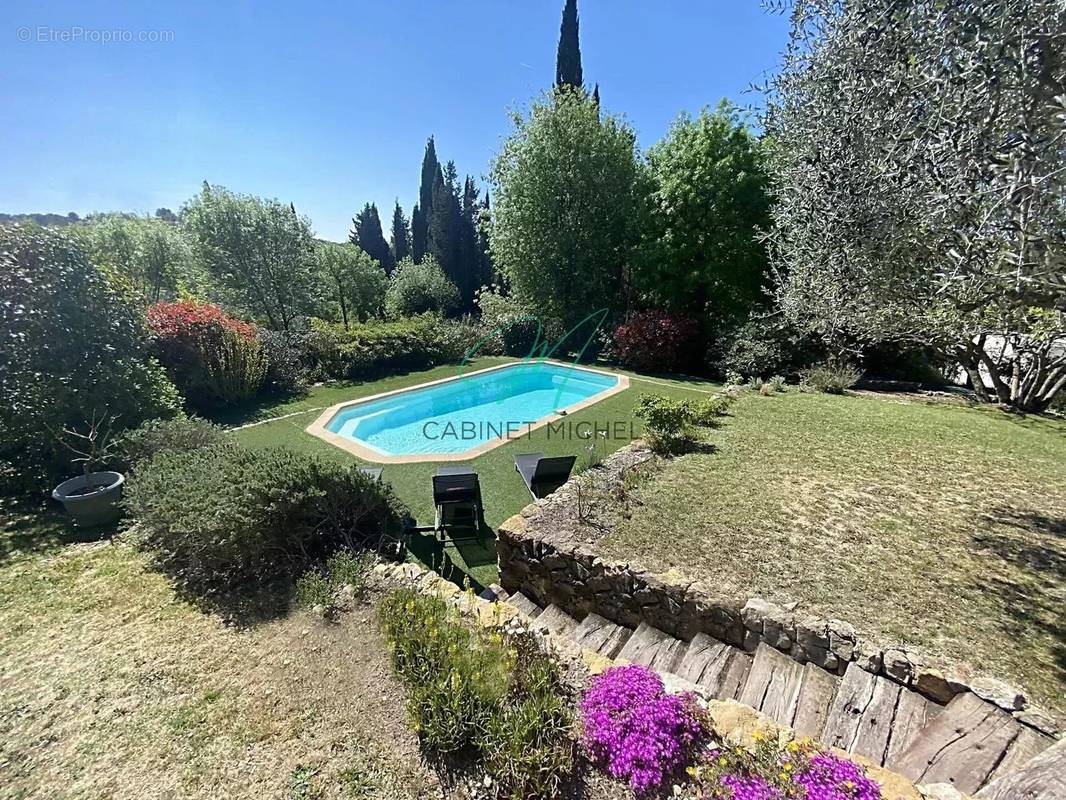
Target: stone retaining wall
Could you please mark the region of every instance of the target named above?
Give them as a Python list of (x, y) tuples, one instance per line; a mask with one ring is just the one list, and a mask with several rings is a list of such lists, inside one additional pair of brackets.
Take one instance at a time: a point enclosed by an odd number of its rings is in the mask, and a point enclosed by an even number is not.
[[(592, 612), (631, 629), (644, 622), (686, 642), (701, 632), (751, 653), (762, 641), (802, 663), (809, 662), (841, 676), (850, 662), (871, 673), (882, 674), (942, 704), (961, 692), (970, 691), (1010, 712), (1021, 721), (1051, 736), (1059, 732), (1053, 718), (1028, 706), (1023, 693), (998, 680), (961, 674), (938, 666), (909, 649), (879, 643), (843, 621), (800, 613), (755, 597), (742, 602), (718, 595), (710, 585), (672, 570), (656, 574), (600, 557), (591, 544), (581, 543), (575, 527), (568, 524), (566, 506), (575, 504), (577, 478), (546, 501), (539, 501), (503, 523), (497, 531), (497, 551), (501, 585), (509, 592), (521, 591), (542, 606), (555, 604), (579, 619)], [(601, 467), (599, 480), (620, 479), (641, 449), (630, 447), (616, 453)]]

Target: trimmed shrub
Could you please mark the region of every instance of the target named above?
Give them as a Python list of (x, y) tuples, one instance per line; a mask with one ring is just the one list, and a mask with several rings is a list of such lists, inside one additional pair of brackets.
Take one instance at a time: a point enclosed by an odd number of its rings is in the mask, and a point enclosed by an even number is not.
[(389, 279), (385, 297), (386, 315), (394, 319), (426, 313), (448, 315), (460, 307), (460, 291), (447, 276), (433, 257), (426, 255), (421, 263), (417, 264), (406, 258), (398, 264)]
[(129, 296), (122, 293), (87, 259), (76, 240), (64, 232), (25, 225), (0, 226), (0, 348), (0, 491), (16, 493), (46, 489), (72, 472), (68, 453), (49, 431), (66, 427), (83, 430), (94, 414), (115, 418), (112, 428), (116, 433), (151, 418), (173, 416), (180, 408), (180, 397), (160, 366), (151, 358), (144, 318)]
[(833, 394), (841, 394), (855, 385), (862, 376), (862, 372), (849, 364), (830, 361), (812, 368), (802, 373), (801, 388), (811, 391)]
[(674, 372), (682, 370), (689, 366), (689, 354), (693, 342), (700, 337), (699, 325), (695, 320), (658, 311), (636, 313), (615, 330), (613, 339), (615, 351), (624, 365), (635, 370), (658, 372)]
[(328, 378), (361, 380), (374, 377), (384, 372), (421, 369), (443, 363), (458, 363), (483, 336), (481, 329), (469, 321), (443, 320), (429, 314), (392, 321), (375, 321), (353, 326), (346, 330), (339, 326), (318, 320), (312, 321), (312, 332), (308, 339), (312, 370)]
[[(709, 350), (709, 365), (714, 373), (727, 376), (727, 382), (742, 383), (745, 378), (764, 377), (776, 374), (796, 374), (825, 356), (825, 346), (814, 337), (803, 333), (779, 316), (767, 317), (753, 317), (722, 340), (713, 344)], [(734, 374), (742, 376), (742, 380), (731, 379)]]
[(115, 443), (122, 469), (133, 469), (162, 452), (187, 452), (209, 447), (233, 445), (233, 440), (221, 426), (196, 417), (177, 417), (167, 420), (150, 420), (120, 436)]
[(612, 777), (626, 780), (636, 793), (652, 793), (691, 762), (711, 727), (693, 693), (667, 694), (657, 673), (642, 664), (609, 668), (592, 680), (582, 699), (583, 742), (594, 763), (602, 765)]
[(266, 375), (267, 359), (259, 340), (256, 326), (230, 317), (215, 305), (191, 301), (157, 304), (148, 309), (148, 319), (157, 355), (192, 407), (202, 409), (239, 403), (258, 392)]
[(505, 795), (514, 798), (555, 797), (565, 776), (570, 772), (573, 757), (572, 718), (558, 665), (531, 639), (524, 636), (508, 636), (465, 625), (456, 609), (411, 589), (399, 589), (388, 594), (379, 607), (379, 621), (390, 647), (394, 669), (408, 689), (408, 717), (425, 747), (439, 754), (452, 754), (465, 750), (477, 753)]
[(721, 396), (700, 401), (675, 400), (663, 395), (645, 395), (640, 396), (634, 414), (644, 422), (644, 435), (653, 449), (670, 454), (683, 452), (691, 447), (695, 440), (694, 427), (716, 427), (719, 419), (728, 409), (728, 400)]
[(375, 550), (398, 535), (405, 510), (387, 486), (350, 467), (279, 449), (263, 451), (214, 446), (188, 452), (162, 452), (138, 468), (127, 487), (126, 505), (136, 524), (130, 529), (140, 546), (150, 554), (155, 566), (167, 574), (178, 588), (189, 593), (208, 597), (252, 583), (295, 577), (341, 548)]

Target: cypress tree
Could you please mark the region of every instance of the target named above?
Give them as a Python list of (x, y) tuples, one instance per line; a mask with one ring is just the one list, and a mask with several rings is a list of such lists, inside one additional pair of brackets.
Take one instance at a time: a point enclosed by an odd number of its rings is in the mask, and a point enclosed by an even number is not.
[(411, 248), (410, 234), (407, 220), (397, 199), (392, 220), (392, 250), (393, 262), (396, 264), (410, 256)]
[(433, 196), (433, 209), (429, 219), (429, 245), (428, 252), (434, 256), (446, 274), (460, 290), (464, 305), (468, 304), (467, 292), (464, 287), (461, 247), (462, 212), (457, 181), (457, 172), (453, 162), (449, 162), (443, 172), (438, 170)]
[(562, 16), (559, 42), (557, 52), (557, 62), (555, 84), (557, 88), (568, 86), (578, 89), (582, 88), (583, 82), (581, 59), (579, 44), (579, 26), (576, 0), (566, 0)]
[(350, 241), (358, 246), (373, 259), (380, 264), (387, 274), (391, 273), (394, 265), (390, 248), (384, 237), (376, 204), (367, 203), (359, 213), (353, 219), (353, 228), (349, 237)]
[(434, 137), (430, 136), (427, 142), (422, 164), (419, 197), (419, 208), (421, 212), (416, 221), (416, 215), (412, 213), (412, 254), (416, 263), (420, 263), (423, 256), (428, 251), (428, 232), (433, 210), (435, 183), (441, 172), (439, 162), (436, 155)]

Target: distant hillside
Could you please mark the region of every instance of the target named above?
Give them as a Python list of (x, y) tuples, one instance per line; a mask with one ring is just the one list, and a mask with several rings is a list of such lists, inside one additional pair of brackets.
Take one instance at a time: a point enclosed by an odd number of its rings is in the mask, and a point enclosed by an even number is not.
[(79, 222), (80, 218), (78, 214), (74, 212), (69, 212), (68, 214), (46, 213), (36, 213), (12, 214), (0, 213), (0, 223), (9, 223), (29, 221), (31, 220), (43, 226), (61, 226)]

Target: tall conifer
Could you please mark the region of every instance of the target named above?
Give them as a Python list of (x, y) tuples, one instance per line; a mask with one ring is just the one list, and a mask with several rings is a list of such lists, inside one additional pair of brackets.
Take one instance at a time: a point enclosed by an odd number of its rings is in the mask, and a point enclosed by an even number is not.
[(576, 0), (566, 0), (562, 16), (559, 42), (557, 52), (557, 62), (555, 84), (557, 88), (569, 86), (579, 90), (583, 85), (583, 80), (579, 42), (579, 26)]

